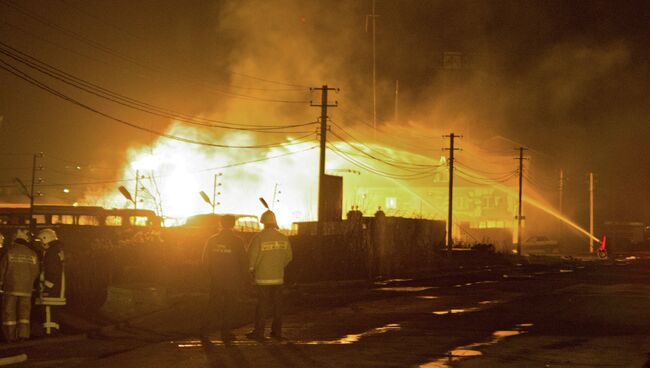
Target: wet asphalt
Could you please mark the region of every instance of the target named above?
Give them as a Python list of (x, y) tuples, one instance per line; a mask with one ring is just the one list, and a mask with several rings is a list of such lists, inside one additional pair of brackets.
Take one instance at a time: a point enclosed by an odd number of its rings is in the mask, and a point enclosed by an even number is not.
[(389, 367), (521, 367), (600, 366), (641, 367), (645, 363), (650, 347), (650, 266), (646, 260), (631, 260), (618, 262), (562, 261), (537, 263), (529, 258), (509, 265), (482, 265), (469, 269), (461, 266), (414, 278), (305, 285), (296, 285), (287, 289), (287, 311), (284, 327), (285, 340), (249, 341), (244, 336), (250, 329), (249, 318), (252, 314), (252, 300), (250, 295), (242, 301), (238, 316), (239, 324), (234, 342), (225, 345), (216, 334), (201, 338), (198, 332), (205, 311), (202, 306), (206, 298), (200, 294), (176, 298), (170, 308), (78, 334), (22, 346), (3, 346), (0, 352), (4, 357), (26, 352), (28, 361), (14, 366), (35, 367)]

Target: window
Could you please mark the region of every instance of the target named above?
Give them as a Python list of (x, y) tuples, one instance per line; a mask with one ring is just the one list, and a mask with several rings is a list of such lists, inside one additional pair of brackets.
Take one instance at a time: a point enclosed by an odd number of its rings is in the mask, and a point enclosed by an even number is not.
[(107, 216), (105, 222), (107, 226), (121, 226), (122, 224), (122, 217), (120, 216)]
[(145, 216), (130, 216), (129, 218), (129, 222), (131, 225), (138, 226), (148, 226), (149, 224), (149, 219)]
[(80, 215), (78, 218), (78, 225), (87, 225), (98, 226), (99, 224), (99, 220), (96, 216), (86, 215)]
[(74, 224), (74, 217), (71, 215), (52, 215), (51, 219), (51, 223), (54, 224)]

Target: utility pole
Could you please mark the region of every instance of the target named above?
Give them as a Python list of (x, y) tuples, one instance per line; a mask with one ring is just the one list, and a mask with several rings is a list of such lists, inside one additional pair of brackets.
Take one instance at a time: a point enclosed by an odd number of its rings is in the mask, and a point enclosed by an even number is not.
[(373, 100), (373, 128), (376, 129), (377, 128), (376, 109), (376, 17), (378, 17), (375, 11), (376, 7), (376, 0), (372, 0), (372, 14), (366, 16), (366, 32), (368, 29), (368, 19), (371, 18), (372, 20), (372, 57), (373, 61), (372, 68), (372, 78)]
[(563, 198), (564, 182), (564, 178), (563, 169), (560, 169), (559, 188), (559, 211), (560, 215), (563, 215)]
[(321, 107), (320, 128), (320, 150), (319, 173), (318, 207), (318, 222), (317, 227), (318, 235), (323, 235), (324, 207), (324, 188), (326, 149), (327, 119), (328, 119), (327, 112), (327, 107), (334, 107), (338, 106), (338, 101), (333, 104), (328, 104), (328, 91), (333, 90), (338, 92), (338, 89), (329, 87), (325, 85), (319, 88), (311, 88), (310, 90), (321, 90), (321, 104), (315, 104), (311, 101), (310, 105), (316, 107)]
[(459, 150), (459, 149), (454, 147), (455, 138), (462, 138), (462, 136), (455, 135), (453, 132), (448, 135), (442, 137), (446, 138), (450, 138), (450, 147), (444, 150), (448, 150), (450, 153), (448, 160), (449, 166), (449, 179), (448, 202), (448, 216), (447, 243), (447, 248), (448, 256), (451, 256), (452, 252), (453, 242), (452, 236), (453, 202), (453, 181), (454, 151)]
[(216, 196), (221, 194), (217, 190), (218, 186), (221, 186), (221, 183), (218, 182), (218, 177), (223, 175), (221, 174), (223, 173), (217, 173), (219, 174), (214, 174), (213, 186), (212, 207), (212, 213), (215, 214), (216, 210), (216, 206), (221, 203), (216, 202)]
[(589, 198), (590, 202), (589, 213), (589, 231), (590, 235), (589, 244), (589, 249), (590, 253), (594, 253), (594, 198), (593, 193), (594, 189), (593, 182), (593, 173), (589, 173)]
[(135, 183), (134, 200), (134, 209), (138, 210), (137, 209), (137, 205), (139, 190), (139, 183), (140, 177), (139, 170), (136, 170), (136, 179)]
[(521, 229), (522, 225), (522, 221), (524, 218), (522, 215), (522, 204), (523, 182), (523, 165), (524, 155), (523, 157), (524, 150), (528, 150), (523, 147), (519, 147), (519, 158), (518, 156), (519, 164), (519, 193), (518, 204), (517, 227), (517, 255), (520, 256), (522, 255), (522, 247), (521, 245), (522, 233)]
[(394, 123), (398, 123), (399, 119), (399, 111), (398, 107), (399, 95), (399, 80), (396, 80), (395, 89), (395, 95), (394, 114)]
[[(37, 159), (43, 157), (43, 153), (41, 152), (33, 155), (32, 175), (31, 182), (31, 188), (29, 198), (30, 196), (29, 217), (29, 230), (32, 235), (35, 231), (35, 222), (33, 218), (34, 208), (35, 188), (37, 164)], [(42, 167), (37, 168), (42, 170)]]

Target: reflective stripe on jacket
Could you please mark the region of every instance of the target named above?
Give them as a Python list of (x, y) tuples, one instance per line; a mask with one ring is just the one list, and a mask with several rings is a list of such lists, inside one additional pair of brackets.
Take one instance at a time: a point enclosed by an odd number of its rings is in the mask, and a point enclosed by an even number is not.
[(39, 272), (39, 265), (38, 258), (35, 252), (26, 245), (15, 241), (8, 249), (4, 256), (0, 260), (0, 284), (4, 292), (9, 295), (22, 296), (31, 296), (34, 283), (38, 276)]
[(292, 250), (289, 240), (286, 236), (275, 229), (271, 228), (266, 228), (254, 237), (251, 241), (249, 249), (249, 271), (254, 272), (255, 283), (258, 285), (280, 285), (284, 283), (284, 270), (287, 265), (292, 259)]

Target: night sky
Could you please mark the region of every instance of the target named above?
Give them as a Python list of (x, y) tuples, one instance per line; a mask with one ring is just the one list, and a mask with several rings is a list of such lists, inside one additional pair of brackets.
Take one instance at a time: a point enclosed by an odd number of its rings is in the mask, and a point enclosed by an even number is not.
[[(496, 137), (530, 148), (531, 168), (539, 168), (538, 177), (553, 183), (560, 168), (566, 170), (568, 203), (575, 215), (584, 214), (588, 173), (596, 173), (598, 220), (632, 220), (650, 223), (650, 64), (650, 3), (646, 1), (441, 1), (377, 0), (377, 67), (378, 125), (412, 124), (429, 128), (433, 137), (453, 131), (471, 142), (490, 148)], [(326, 84), (342, 89), (336, 97), (341, 107), (330, 112), (332, 119), (352, 129), (372, 122), (372, 35), (366, 31), (366, 15), (371, 13), (371, 1), (32, 1), (1, 0), (0, 5), (0, 39), (4, 51), (11, 48), (76, 77), (128, 97), (190, 115), (241, 123), (276, 125), (313, 122), (320, 113), (308, 103), (319, 95), (310, 95), (306, 88)], [(159, 137), (111, 120), (56, 97), (4, 70), (0, 70), (0, 149), (3, 159), (0, 172), (4, 200), (15, 200), (17, 189), (11, 187), (14, 176), (28, 181), (32, 153), (45, 151), (50, 183), (116, 179), (130, 148), (151, 143)], [(0, 59), (93, 108), (154, 131), (164, 132), (171, 120), (114, 104), (43, 75), (3, 53)], [(414, 143), (433, 147), (420, 153), (439, 156), (445, 141), (419, 138)], [(454, 70), (444, 64), (444, 55), (451, 52), (463, 54), (463, 65)], [(394, 81), (400, 82), (399, 122), (393, 122)], [(376, 140), (390, 146), (391, 138), (378, 135)], [(82, 196), (83, 186), (74, 195)]]

